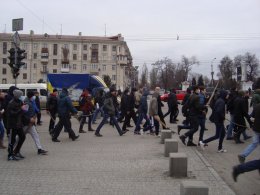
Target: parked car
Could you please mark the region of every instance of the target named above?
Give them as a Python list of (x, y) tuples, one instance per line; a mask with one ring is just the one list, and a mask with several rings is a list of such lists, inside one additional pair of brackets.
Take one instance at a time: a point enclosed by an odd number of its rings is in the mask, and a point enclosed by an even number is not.
[[(186, 91), (178, 90), (176, 90), (176, 96), (178, 101), (183, 101), (184, 97), (186, 93)], [(161, 100), (162, 101), (167, 102), (168, 100), (169, 93), (166, 93), (160, 96)]]

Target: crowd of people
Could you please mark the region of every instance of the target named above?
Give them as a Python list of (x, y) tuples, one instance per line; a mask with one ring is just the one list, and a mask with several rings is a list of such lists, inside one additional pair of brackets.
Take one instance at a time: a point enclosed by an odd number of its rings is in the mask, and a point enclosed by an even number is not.
[[(131, 90), (127, 87), (121, 94), (113, 85), (106, 94), (103, 90), (98, 90), (95, 94), (91, 94), (87, 89), (84, 89), (79, 100), (79, 111), (74, 107), (71, 100), (67, 89), (63, 88), (59, 94), (56, 88), (49, 96), (46, 105), (46, 110), (50, 117), (49, 126), (49, 131), (52, 142), (61, 142), (58, 138), (63, 128), (73, 142), (79, 138), (72, 128), (71, 117), (72, 115), (76, 116), (80, 123), (78, 133), (87, 133), (83, 128), (88, 118), (88, 131), (93, 131), (96, 137), (102, 137), (101, 130), (107, 123), (116, 127), (119, 135), (121, 136), (127, 133), (132, 126), (134, 129), (133, 134), (138, 135), (145, 133), (156, 136), (160, 136), (160, 126), (164, 129), (169, 129), (165, 121), (165, 116), (170, 115), (169, 123), (179, 123), (177, 118), (179, 113), (178, 102), (175, 89), (171, 90), (167, 101), (168, 109), (167, 113), (163, 114), (162, 107), (164, 106), (160, 97), (160, 87), (156, 87), (148, 105), (148, 100), (149, 90), (145, 87), (137, 89), (133, 88)], [(225, 90), (214, 91), (211, 97), (208, 97), (204, 86), (193, 86), (192, 88), (188, 88), (182, 104), (181, 111), (185, 119), (182, 123), (177, 125), (177, 131), (179, 135), (185, 129), (187, 131), (179, 136), (182, 143), (187, 147), (200, 146), (204, 151), (210, 142), (218, 139), (218, 145), (217, 152), (222, 153), (228, 151), (222, 146), (227, 132), (226, 140), (234, 140), (235, 145), (244, 143), (241, 139), (241, 133), (245, 140), (252, 138), (246, 134), (247, 124), (253, 129), (255, 134), (252, 142), (242, 153), (238, 155), (238, 159), (241, 164), (234, 167), (233, 171), (233, 175), (235, 182), (239, 174), (256, 169), (260, 169), (258, 160), (245, 163), (246, 158), (257, 146), (260, 142), (260, 120), (251, 120), (260, 118), (260, 87), (256, 90), (252, 98), (251, 105), (253, 108), (253, 112), (249, 114), (249, 94), (243, 91), (238, 91), (234, 87), (229, 93)], [(8, 147), (8, 160), (19, 160), (24, 158), (20, 151), (28, 133), (31, 135), (34, 141), (39, 155), (46, 155), (47, 151), (43, 149), (36, 129), (36, 125), (41, 125), (41, 109), (38, 94), (30, 91), (26, 94), (26, 98), (22, 100), (23, 92), (14, 86), (9, 89), (8, 94), (0, 93), (0, 149), (6, 148), (3, 141), (5, 132), (9, 138)], [(215, 125), (215, 135), (205, 139), (203, 134), (207, 129), (205, 125), (208, 111), (211, 107), (212, 113), (209, 118)], [(103, 118), (94, 131), (91, 124), (96, 124), (97, 119), (99, 112)], [(194, 135), (199, 129), (199, 139), (197, 143), (194, 140)], [(228, 111), (230, 115), (230, 121), (225, 116)], [(224, 126), (226, 119), (230, 124), (226, 127)], [(131, 125), (131, 119), (133, 120), (134, 126)], [(55, 122), (58, 116), (58, 123)], [(123, 123), (121, 127), (119, 123)]]

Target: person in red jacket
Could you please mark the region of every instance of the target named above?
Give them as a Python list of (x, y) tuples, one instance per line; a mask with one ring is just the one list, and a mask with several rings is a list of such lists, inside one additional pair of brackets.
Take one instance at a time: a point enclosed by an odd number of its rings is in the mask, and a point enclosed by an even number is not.
[(87, 116), (88, 118), (88, 131), (94, 131), (91, 126), (92, 116), (92, 114), (94, 110), (94, 104), (92, 102), (92, 98), (88, 91), (89, 90), (83, 90), (83, 91), (80, 98), (80, 109), (82, 112), (83, 113), (80, 119), (80, 122), (79, 133), (85, 133), (87, 132), (83, 130), (83, 127), (86, 121)]

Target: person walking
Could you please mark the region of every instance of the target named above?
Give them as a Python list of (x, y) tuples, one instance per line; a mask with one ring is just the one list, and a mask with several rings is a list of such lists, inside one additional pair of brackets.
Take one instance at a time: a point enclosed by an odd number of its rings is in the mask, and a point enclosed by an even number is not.
[(255, 119), (253, 125), (254, 136), (251, 144), (247, 146), (243, 152), (238, 155), (238, 159), (240, 163), (244, 163), (247, 156), (252, 153), (255, 149), (260, 143), (260, 110), (260, 103), (256, 104), (258, 105), (255, 105), (252, 113), (252, 117)]
[(37, 125), (42, 125), (41, 116), (41, 105), (39, 96), (39, 92), (37, 90), (34, 94), (35, 98), (35, 102), (38, 109), (37, 114), (36, 112), (37, 116)]
[(158, 88), (154, 92), (152, 96), (152, 98), (150, 102), (149, 109), (149, 114), (151, 118), (152, 116), (154, 123), (155, 131), (155, 135), (157, 136), (159, 135), (160, 121), (161, 123), (160, 118), (158, 112), (159, 112), (158, 103), (159, 91), (158, 89), (160, 89), (159, 87), (155, 87)]
[(71, 116), (70, 113), (75, 114), (77, 114), (77, 110), (73, 106), (71, 100), (68, 95), (68, 90), (65, 88), (63, 88), (58, 100), (58, 113), (59, 121), (57, 125), (55, 127), (53, 131), (52, 137), (52, 141), (55, 142), (60, 142), (60, 140), (58, 140), (58, 137), (63, 127), (67, 130), (68, 133), (70, 138), (74, 141), (77, 139), (78, 139), (79, 135), (76, 136), (71, 126), (71, 119), (70, 121)]
[(235, 126), (234, 131), (234, 139), (236, 144), (239, 144), (244, 143), (244, 142), (240, 140), (240, 136), (243, 131), (245, 131), (246, 127), (245, 117), (247, 120), (251, 127), (252, 125), (252, 123), (248, 114), (248, 109), (246, 108), (245, 99), (244, 101), (245, 92), (241, 90), (241, 91), (238, 92), (238, 96), (235, 98), (234, 103), (234, 122)]
[(3, 116), (3, 115), (5, 111), (3, 107), (4, 97), (5, 97), (4, 93), (0, 92), (0, 149), (4, 149), (7, 147), (5, 146), (4, 145), (4, 131), (5, 133), (4, 129)]
[(91, 96), (87, 90), (84, 90), (82, 94), (81, 93), (80, 106), (80, 110), (82, 111), (82, 115), (80, 119), (80, 122), (79, 133), (85, 133), (87, 132), (83, 130), (83, 127), (86, 122), (86, 118), (88, 117), (88, 131), (94, 131), (91, 126), (92, 120), (92, 114), (94, 109), (94, 105), (93, 105)]
[(56, 119), (56, 117), (58, 106), (58, 101), (57, 97), (58, 93), (57, 89), (54, 89), (52, 93), (49, 96), (47, 100), (46, 106), (47, 114), (51, 115), (50, 116), (49, 129), (49, 133), (52, 134), (54, 127)]
[(95, 109), (92, 119), (92, 124), (95, 124), (96, 123), (96, 119), (99, 112), (101, 113), (101, 116), (104, 116), (103, 107), (104, 95), (105, 97), (104, 92), (103, 90), (99, 90), (101, 91), (97, 91), (94, 98), (95, 104)]
[(100, 134), (100, 131), (103, 126), (106, 122), (109, 117), (110, 119), (116, 127), (119, 134), (121, 136), (126, 133), (126, 131), (122, 131), (119, 125), (118, 124), (116, 117), (115, 118), (116, 112), (116, 106), (114, 100), (114, 99), (116, 96), (116, 89), (113, 87), (111, 87), (109, 92), (106, 95), (104, 102), (103, 110), (104, 112), (104, 116), (101, 122), (97, 128), (95, 132), (95, 135), (98, 137), (102, 137), (102, 134)]
[(199, 143), (202, 149), (204, 150), (206, 144), (217, 139), (219, 139), (218, 150), (219, 153), (226, 152), (228, 151), (225, 149), (223, 149), (223, 142), (225, 135), (225, 129), (224, 125), (225, 117), (225, 111), (226, 111), (225, 107), (226, 99), (228, 98), (228, 94), (227, 91), (223, 90), (221, 90), (219, 96), (214, 105), (213, 112), (213, 119), (216, 127), (216, 131), (215, 135), (205, 140), (200, 140)]
[(200, 92), (200, 90), (198, 86), (194, 86), (193, 89), (194, 93), (190, 96), (189, 101), (189, 106), (188, 104), (189, 109), (189, 113), (191, 128), (189, 131), (179, 137), (183, 144), (186, 145), (186, 138), (188, 137), (189, 139), (187, 143), (187, 146), (198, 146), (194, 143), (193, 142), (193, 134), (197, 132), (199, 127), (199, 116), (202, 111), (206, 109), (206, 106), (200, 104), (200, 100), (198, 95)]
[(168, 96), (167, 105), (168, 103), (168, 112), (164, 114), (164, 118), (168, 115), (170, 114), (170, 118), (169, 123), (176, 123), (176, 120), (174, 120), (175, 113), (177, 112), (178, 108), (178, 103), (176, 95), (176, 90), (174, 89), (173, 88)]
[[(8, 160), (16, 160), (23, 159), (24, 157), (20, 152), (22, 146), (25, 140), (25, 136), (23, 130), (23, 125), (22, 120), (24, 112), (25, 109), (26, 111), (26, 107), (21, 100), (23, 93), (21, 90), (15, 89), (13, 92), (13, 98), (9, 103), (7, 107), (7, 129), (10, 129), (10, 138), (8, 148)], [(19, 139), (16, 146), (15, 148), (16, 137), (18, 134)]]
[(37, 149), (37, 153), (40, 155), (46, 155), (47, 153), (47, 151), (43, 149), (40, 141), (38, 132), (36, 130), (35, 124), (38, 111), (38, 107), (37, 106), (34, 98), (35, 98), (34, 94), (32, 91), (28, 91), (27, 93), (27, 97), (25, 98), (24, 103), (26, 105), (28, 105), (28, 111), (25, 112), (24, 117), (27, 119), (25, 120), (24, 121), (24, 126), (23, 128), (25, 136), (28, 132), (30, 134), (35, 143)]

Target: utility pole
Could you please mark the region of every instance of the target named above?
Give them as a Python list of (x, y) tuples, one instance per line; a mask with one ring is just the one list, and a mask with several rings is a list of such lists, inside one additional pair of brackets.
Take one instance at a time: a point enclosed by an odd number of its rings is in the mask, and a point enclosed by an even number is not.
[(213, 58), (211, 62), (211, 85), (213, 88), (214, 84), (214, 74), (213, 65), (213, 61), (217, 58)]

